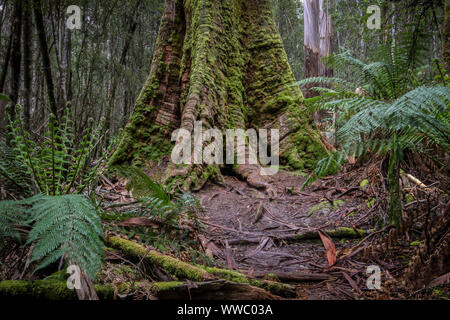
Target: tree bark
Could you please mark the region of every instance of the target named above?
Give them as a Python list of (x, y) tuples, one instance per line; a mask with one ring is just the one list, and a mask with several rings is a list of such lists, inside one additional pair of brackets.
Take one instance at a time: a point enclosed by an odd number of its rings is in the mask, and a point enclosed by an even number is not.
[(24, 115), (24, 119), (25, 129), (29, 132), (31, 125), (30, 121), (31, 115), (31, 105), (32, 83), (32, 71), (31, 73), (33, 59), (31, 50), (32, 46), (31, 36), (32, 36), (31, 16), (30, 16), (32, 12), (31, 8), (31, 4), (28, 0), (25, 3), (23, 30), (23, 49), (24, 59), (23, 63), (24, 67), (24, 109), (23, 111)]
[(58, 119), (58, 110), (55, 98), (53, 80), (48, 46), (46, 38), (45, 29), (42, 13), (41, 0), (34, 0), (33, 6), (36, 28), (38, 35), (43, 63), (43, 67), (47, 86), (47, 91), (51, 113)]
[[(171, 133), (176, 128), (181, 128), (193, 133), (195, 121), (202, 121), (203, 129), (216, 128), (220, 129), (271, 128), (280, 129), (280, 146), (282, 162), (296, 169), (307, 169), (315, 165), (315, 161), (325, 153), (316, 132), (309, 132), (306, 128), (311, 119), (301, 105), (303, 97), (298, 87), (292, 86), (295, 80), (288, 63), (281, 39), (273, 19), (268, 0), (196, 1), (166, 0), (165, 7), (150, 75), (140, 94), (129, 122), (111, 159), (110, 164), (129, 164), (142, 165), (170, 152), (173, 146), (170, 142)], [(170, 165), (165, 181), (174, 187), (178, 186), (183, 189), (200, 188), (208, 180), (216, 181), (221, 179), (220, 165)], [(268, 185), (258, 173), (258, 165), (245, 164), (233, 166), (234, 170), (255, 186), (268, 189)]]
[(8, 108), (8, 114), (11, 120), (14, 121), (16, 116), (16, 111), (15, 107), (18, 102), (19, 97), (21, 74), (21, 60), (22, 56), (21, 51), (22, 20), (23, 14), (23, 6), (22, 1), (16, 1), (14, 8), (14, 12), (13, 33), (14, 35), (12, 43), (11, 68), (11, 93), (10, 97), (12, 101)]
[[(333, 32), (331, 18), (329, 11), (329, 3), (325, 0), (304, 0), (304, 26), (305, 78), (322, 76), (325, 77), (329, 77), (333, 76), (333, 70), (327, 68), (325, 64), (320, 60), (324, 57), (327, 57), (333, 53)], [(311, 97), (315, 95), (311, 90), (306, 90), (305, 97)], [(311, 85), (313, 88), (315, 85)]]
[(450, 0), (445, 0), (445, 5), (444, 10), (445, 14), (443, 30), (443, 55), (444, 65), (447, 71), (449, 69), (450, 65)]

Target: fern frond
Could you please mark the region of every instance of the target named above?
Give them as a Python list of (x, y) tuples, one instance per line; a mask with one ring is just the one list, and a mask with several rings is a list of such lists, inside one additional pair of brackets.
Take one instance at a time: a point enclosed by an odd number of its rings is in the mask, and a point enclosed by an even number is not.
[(116, 173), (120, 176), (124, 178), (129, 179), (128, 188), (134, 191), (133, 192), (134, 196), (139, 197), (146, 197), (151, 196), (162, 200), (164, 204), (168, 205), (171, 201), (171, 195), (166, 191), (162, 182), (161, 176), (157, 177), (156, 182), (151, 178), (140, 169), (134, 166), (128, 166), (124, 165), (122, 166), (115, 166), (110, 168), (110, 170)]
[(102, 241), (103, 235), (101, 220), (94, 207), (87, 198), (81, 195), (63, 195), (59, 196), (39, 196), (28, 199), (22, 203), (32, 207), (28, 211), (33, 214), (28, 223), (33, 224), (33, 227), (29, 234), (27, 243), (35, 243), (31, 261), (40, 261), (36, 270), (43, 268), (56, 261), (64, 255), (66, 259), (77, 265), (87, 273), (91, 278), (95, 279), (97, 273), (102, 266), (104, 254), (104, 246)]

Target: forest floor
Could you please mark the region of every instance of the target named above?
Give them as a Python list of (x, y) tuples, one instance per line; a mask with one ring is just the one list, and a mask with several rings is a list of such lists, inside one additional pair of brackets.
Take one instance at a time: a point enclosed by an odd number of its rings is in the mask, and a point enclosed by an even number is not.
[[(204, 211), (199, 218), (207, 227), (205, 244), (211, 246), (211, 242), (221, 249), (216, 254), (228, 268), (236, 269), (251, 276), (274, 275), (286, 280), (291, 283), (300, 280), (294, 275), (302, 275), (311, 273), (320, 274), (314, 282), (309, 282), (302, 279), (296, 285), (298, 298), (307, 299), (355, 299), (355, 289), (361, 292), (365, 289), (366, 269), (369, 264), (348, 259), (346, 266), (330, 268), (325, 248), (317, 230), (340, 230), (345, 232), (331, 240), (335, 247), (335, 252), (328, 251), (336, 257), (342, 256), (362, 239), (353, 239), (355, 229), (371, 229), (366, 215), (357, 213), (361, 207), (366, 207), (368, 198), (360, 195), (366, 194), (358, 187), (345, 189), (323, 185), (309, 188), (302, 192), (301, 187), (305, 179), (302, 175), (281, 171), (269, 178), (269, 182), (276, 191), (277, 195), (271, 198), (263, 191), (252, 188), (246, 183), (232, 176), (226, 176), (223, 185), (208, 185), (195, 195), (200, 199)], [(343, 272), (353, 280), (352, 284), (341, 277)], [(300, 234), (306, 234), (305, 239), (295, 239)], [(325, 273), (329, 275), (327, 280)], [(352, 285), (358, 288), (352, 289)]]
[[(413, 231), (392, 240), (390, 227), (383, 227), (386, 212), (386, 204), (384, 184), (379, 182), (380, 163), (374, 160), (371, 164), (360, 167), (355, 166), (349, 171), (317, 181), (301, 191), (306, 178), (305, 174), (280, 170), (277, 174), (266, 178), (275, 195), (256, 189), (237, 177), (224, 175), (222, 184), (207, 184), (193, 195), (199, 200), (200, 208), (196, 211), (195, 224), (178, 221), (181, 226), (166, 226), (155, 220), (144, 218), (141, 213), (142, 208), (127, 188), (128, 180), (103, 176), (96, 193), (102, 197), (103, 220), (107, 236), (117, 236), (143, 245), (149, 250), (153, 249), (188, 263), (201, 264), (237, 271), (251, 279), (277, 281), (289, 285), (295, 289), (295, 295), (289, 293), (288, 298), (307, 300), (392, 299), (449, 299), (450, 287), (448, 283), (435, 289), (421, 290), (412, 294), (403, 292), (395, 292), (386, 283), (401, 279), (403, 273), (421, 240), (420, 234)], [(131, 263), (123, 252), (109, 250), (106, 258), (107, 262), (100, 275), (100, 283), (105, 285), (152, 279), (152, 281), (171, 281), (176, 280), (158, 267), (150, 267), (154, 276), (142, 277), (141, 263), (145, 256), (136, 264)], [(32, 274), (28, 262), (31, 252), (29, 247), (11, 247), (0, 267), (0, 280), (31, 280), (43, 278), (58, 270), (52, 268)], [(381, 274), (381, 290), (369, 289), (367, 283), (369, 266), (379, 266)], [(151, 177), (157, 176), (166, 169), (167, 161), (145, 172)], [(188, 226), (190, 236), (186, 238), (171, 235)], [(125, 276), (121, 266), (136, 270)], [(152, 291), (145, 290), (143, 296), (154, 299)], [(186, 281), (187, 289), (190, 295), (192, 282)]]
[[(400, 278), (420, 242), (414, 234), (391, 241), (388, 227), (382, 227), (386, 214), (385, 200), (382, 195), (386, 194), (382, 183), (374, 184), (367, 180), (376, 181), (380, 178), (380, 161), (374, 161), (370, 164), (359, 168), (355, 166), (349, 171), (317, 181), (305, 189), (301, 190), (307, 176), (303, 173), (280, 170), (277, 174), (265, 178), (277, 195), (271, 196), (263, 190), (256, 189), (237, 177), (224, 175), (224, 181), (220, 184), (207, 184), (194, 194), (200, 201), (201, 209), (196, 215), (203, 228), (196, 230), (201, 249), (222, 268), (239, 271), (251, 278), (279, 281), (294, 286), (296, 290), (296, 299), (320, 300), (409, 298), (414, 299), (440, 298), (436, 294), (448, 295), (450, 287), (446, 286), (443, 291), (424, 290), (412, 295), (394, 292), (383, 286), (386, 282)], [(376, 265), (381, 271), (381, 290), (374, 290), (367, 287), (368, 267)], [(159, 172), (164, 172), (166, 165), (155, 166), (147, 174), (151, 176)]]

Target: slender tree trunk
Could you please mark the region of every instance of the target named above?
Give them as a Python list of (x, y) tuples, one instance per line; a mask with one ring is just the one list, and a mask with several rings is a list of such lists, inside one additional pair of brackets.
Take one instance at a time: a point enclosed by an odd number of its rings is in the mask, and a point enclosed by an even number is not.
[[(330, 55), (333, 53), (333, 31), (328, 1), (324, 0), (304, 0), (304, 40), (305, 78), (322, 76), (325, 77), (329, 77), (333, 75), (333, 70), (327, 68), (321, 59)], [(316, 95), (308, 89), (305, 94), (306, 97), (310, 97)], [(312, 87), (316, 85), (311, 85)]]
[(22, 25), (23, 9), (23, 5), (22, 1), (16, 1), (15, 4), (14, 11), (13, 32), (14, 36), (12, 45), (11, 66), (11, 93), (10, 95), (12, 102), (9, 106), (9, 110), (8, 113), (12, 121), (15, 120), (16, 115), (16, 111), (15, 106), (18, 103), (20, 87), (21, 79), (21, 62), (22, 56), (21, 45)]
[(40, 49), (43, 62), (43, 67), (46, 81), (48, 98), (50, 106), (51, 113), (55, 115), (56, 119), (58, 119), (58, 110), (55, 98), (53, 80), (49, 52), (46, 38), (45, 29), (42, 13), (41, 0), (34, 0), (33, 8), (36, 26), (36, 32), (37, 30), (40, 45)]
[[(319, 23), (320, 45), (320, 55), (319, 59), (323, 57), (327, 57), (333, 54), (333, 33), (334, 35), (331, 17), (329, 0), (320, 0), (320, 16)], [(333, 70), (327, 67), (323, 62), (319, 61), (319, 76), (332, 77), (333, 75)]]
[[(225, 129), (240, 128), (275, 128), (280, 130), (280, 146), (282, 162), (298, 169), (311, 168), (324, 153), (319, 137), (311, 128), (310, 116), (302, 107), (302, 95), (298, 87), (292, 86), (295, 80), (274, 21), (268, 0), (196, 1), (166, 0), (165, 8), (149, 77), (140, 94), (129, 122), (109, 164), (131, 163), (144, 166), (148, 161), (160, 158), (161, 154), (169, 154), (173, 146), (170, 139), (173, 130), (178, 127), (193, 133), (195, 121), (201, 121), (204, 130), (211, 128)], [(179, 187), (183, 189), (199, 188), (208, 180), (221, 180), (220, 165), (170, 165), (165, 181), (174, 188)], [(245, 164), (233, 166), (233, 170), (254, 186), (268, 189), (271, 185), (258, 174), (258, 165)]]
[[(119, 61), (120, 68), (124, 68), (126, 64), (126, 58), (133, 38), (137, 28), (137, 19), (136, 14), (138, 14), (139, 10), (140, 1), (136, 1), (133, 13), (130, 17), (129, 28)], [(120, 81), (119, 76), (115, 76), (113, 73), (112, 85), (110, 93), (110, 97), (107, 110), (106, 111), (105, 131), (109, 131), (109, 129), (114, 129), (114, 121), (112, 117), (115, 112), (116, 100), (116, 92), (118, 84)], [(110, 131), (105, 134), (109, 137), (110, 135)], [(119, 71), (122, 73), (122, 70)]]
[(443, 57), (444, 63), (446, 70), (449, 70), (450, 64), (450, 0), (445, 0), (445, 16), (443, 30)]
[(29, 131), (31, 126), (30, 122), (31, 114), (31, 105), (32, 83), (32, 72), (31, 72), (33, 60), (31, 50), (32, 46), (31, 37), (32, 30), (31, 21), (31, 3), (27, 0), (24, 12), (23, 37), (24, 69), (24, 108), (23, 112), (24, 114), (24, 118), (25, 128)]
[[(320, 0), (304, 0), (304, 55), (305, 65), (304, 69), (305, 71), (304, 75), (306, 79), (307, 78), (319, 76), (320, 50), (320, 35), (319, 30), (320, 8)], [(305, 96), (308, 97), (312, 94), (306, 91)]]
[(5, 58), (2, 68), (2, 72), (0, 76), (0, 92), (3, 92), (4, 85), (6, 80), (7, 74), (8, 69), (11, 55), (13, 39), (14, 37), (14, 33), (12, 29), (11, 32), (8, 42)]

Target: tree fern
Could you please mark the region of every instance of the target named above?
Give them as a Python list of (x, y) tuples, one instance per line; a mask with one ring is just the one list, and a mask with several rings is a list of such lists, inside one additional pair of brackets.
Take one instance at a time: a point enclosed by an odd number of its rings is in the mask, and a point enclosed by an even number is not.
[(450, 120), (449, 116), (450, 88), (442, 85), (418, 86), (417, 69), (419, 65), (416, 53), (421, 50), (417, 43), (414, 49), (401, 41), (396, 47), (389, 47), (384, 56), (384, 60), (367, 64), (353, 57), (348, 51), (328, 58), (326, 63), (335, 68), (344, 68), (351, 69), (354, 76), (353, 82), (338, 78), (315, 77), (299, 81), (296, 85), (303, 86), (314, 84), (319, 96), (305, 100), (306, 105), (311, 109), (331, 110), (337, 114), (337, 120), (334, 124), (334, 139), (337, 143), (338, 151), (319, 161), (314, 171), (305, 182), (304, 186), (339, 169), (349, 156), (358, 157), (374, 154), (389, 155), (389, 188), (391, 195), (391, 210), (389, 220), (397, 226), (399, 222), (398, 187), (398, 169), (404, 150), (414, 150), (427, 156), (430, 147), (437, 146), (446, 151), (450, 150)]
[(64, 256), (67, 261), (77, 265), (87, 273), (91, 278), (95, 279), (104, 259), (104, 246), (102, 241), (103, 235), (101, 220), (94, 207), (88, 199), (81, 195), (43, 196), (39, 195), (19, 203), (22, 205), (27, 205), (32, 206), (27, 210), (31, 215), (28, 223), (34, 225), (28, 237), (27, 243), (35, 243), (32, 254), (32, 261), (40, 261), (36, 270), (43, 268), (56, 261)]

